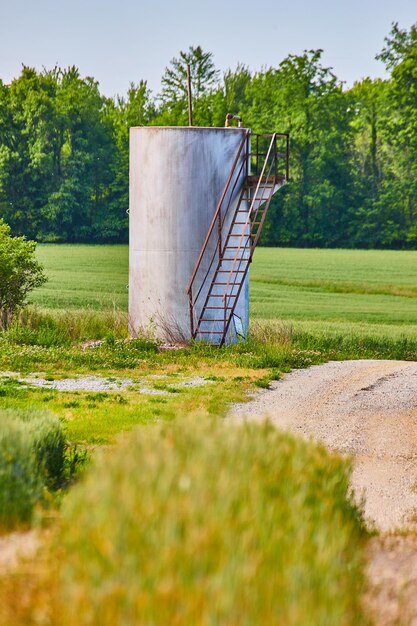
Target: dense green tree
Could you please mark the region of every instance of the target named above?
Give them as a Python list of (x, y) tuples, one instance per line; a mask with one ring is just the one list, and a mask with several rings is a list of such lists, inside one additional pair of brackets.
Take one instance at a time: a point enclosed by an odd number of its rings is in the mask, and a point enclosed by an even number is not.
[(21, 76), (8, 87), (3, 85), (0, 91), (0, 114), (1, 118), (0, 133), (0, 200), (1, 214), (13, 227), (16, 232), (37, 236), (42, 228), (42, 219), (41, 208), (46, 203), (53, 184), (54, 148), (56, 121), (54, 106), (56, 94), (56, 84), (53, 77), (53, 72), (38, 74), (31, 68), (23, 67)]
[(8, 87), (2, 86), (0, 93), (0, 113), (2, 120), (0, 142), (0, 203), (2, 214), (16, 232), (47, 240), (81, 241), (90, 239), (98, 233), (105, 213), (109, 186), (111, 182), (111, 165), (115, 152), (112, 125), (105, 115), (106, 99), (101, 96), (96, 81), (90, 78), (82, 79), (76, 68), (58, 69), (38, 73), (33, 69), (24, 67), (21, 76)]
[(394, 24), (390, 36), (386, 38), (386, 46), (379, 56), (391, 72), (388, 94), (388, 102), (391, 112), (387, 125), (386, 139), (391, 155), (391, 165), (389, 174), (384, 181), (384, 187), (381, 201), (391, 207), (392, 212), (398, 217), (392, 236), (385, 242), (389, 245), (402, 246), (405, 240), (408, 244), (417, 244), (417, 24), (413, 25), (409, 31), (399, 29), (398, 24)]
[(168, 105), (174, 102), (187, 99), (187, 65), (190, 65), (190, 71), (193, 96), (197, 99), (206, 92), (216, 86), (218, 82), (219, 71), (215, 69), (212, 52), (204, 52), (200, 46), (195, 47), (190, 46), (187, 52), (180, 51), (179, 58), (174, 57), (171, 61), (169, 66), (165, 68), (165, 72), (161, 81), (162, 85), (161, 100)]
[(130, 127), (145, 125), (151, 122), (155, 114), (155, 107), (152, 101), (150, 92), (145, 81), (141, 81), (138, 86), (131, 82), (126, 98), (118, 97), (115, 102), (108, 103), (107, 115), (112, 124), (115, 144), (115, 153), (112, 165), (111, 180), (108, 191), (109, 192), (105, 216), (100, 226), (101, 240), (104, 233), (106, 241), (128, 241), (128, 225), (127, 212), (129, 205), (129, 131)]
[(128, 241), (129, 127), (139, 125), (188, 125), (186, 65), (190, 63), (193, 92), (194, 125), (223, 127), (226, 113), (242, 115), (245, 124), (255, 132), (290, 132), (291, 144), (290, 170), (291, 181), (273, 200), (262, 242), (269, 245), (390, 247), (417, 247), (417, 24), (404, 31), (395, 23), (378, 58), (385, 63), (390, 75), (386, 80), (365, 79), (346, 90), (330, 68), (322, 65), (322, 50), (306, 51), (299, 55), (290, 55), (278, 64), (254, 74), (243, 64), (226, 71), (221, 78), (214, 65), (213, 55), (199, 47), (191, 47), (170, 62), (163, 75), (161, 95), (153, 97), (144, 81), (130, 85), (125, 98), (105, 99), (93, 77), (82, 78), (76, 68), (37, 71), (24, 66), (20, 76), (7, 85), (0, 82), (0, 218), (6, 219), (14, 232), (47, 241)]
[(188, 125), (188, 100), (187, 77), (187, 65), (189, 65), (193, 100), (193, 124), (198, 125), (203, 125), (210, 114), (207, 110), (210, 101), (205, 97), (218, 86), (219, 72), (215, 67), (212, 53), (203, 51), (200, 46), (195, 47), (190, 46), (188, 51), (180, 51), (178, 58), (174, 57), (166, 68), (161, 80), (162, 88), (159, 98), (161, 104), (159, 115), (155, 123), (165, 125)]
[(284, 243), (290, 245), (349, 245), (347, 238), (347, 224), (351, 209), (352, 198), (350, 152), (351, 136), (349, 99), (343, 91), (342, 86), (330, 69), (322, 66), (321, 61), (322, 50), (306, 51), (301, 55), (289, 55), (276, 69), (272, 68), (255, 76), (249, 88), (252, 102), (247, 115), (249, 126), (259, 132), (278, 131), (291, 133), (291, 184), (275, 199), (266, 229), (264, 241), (270, 244)]
[(111, 182), (111, 167), (115, 152), (112, 126), (105, 114), (106, 101), (100, 93), (97, 82), (90, 78), (82, 79), (76, 68), (70, 68), (59, 73), (56, 106), (60, 128), (60, 143), (57, 147), (57, 167), (55, 188), (43, 210), (48, 222), (54, 224), (54, 230), (68, 241), (85, 241), (95, 237), (100, 228), (106, 208), (109, 186)]
[(356, 207), (349, 228), (352, 245), (362, 247), (372, 247), (382, 245), (381, 236), (384, 231), (384, 226), (389, 220), (386, 207), (381, 204), (381, 196), (389, 158), (386, 152), (385, 128), (389, 114), (387, 103), (387, 81), (373, 80), (366, 78), (353, 86), (350, 92), (352, 106), (354, 114), (352, 124), (354, 134), (353, 167), (354, 185), (356, 193)]
[(251, 102), (251, 98), (248, 92), (248, 88), (252, 80), (252, 75), (247, 67), (240, 63), (235, 70), (228, 69), (224, 74), (221, 82), (216, 89), (209, 94), (210, 105), (209, 109), (211, 114), (209, 125), (216, 126), (223, 126), (225, 123), (226, 114), (229, 113), (242, 116), (246, 124), (245, 115)]

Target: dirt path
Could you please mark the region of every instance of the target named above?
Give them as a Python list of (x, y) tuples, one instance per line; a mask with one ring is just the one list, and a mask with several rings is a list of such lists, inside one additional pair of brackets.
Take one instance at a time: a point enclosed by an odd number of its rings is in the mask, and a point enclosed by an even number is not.
[[(364, 498), (365, 517), (370, 527), (374, 527), (382, 533), (370, 541), (368, 548), (368, 575), (369, 587), (366, 597), (366, 605), (377, 626), (391, 626), (402, 624), (417, 626), (417, 488), (417, 362), (360, 360), (330, 363), (292, 372), (271, 385), (271, 389), (257, 393), (249, 403), (232, 406), (230, 419), (250, 419), (261, 420), (267, 417), (275, 424), (298, 435), (320, 441), (330, 449), (353, 456), (353, 469), (351, 483), (356, 499)], [(406, 531), (409, 535), (392, 534), (396, 531)]]
[(306, 437), (311, 437), (326, 444), (331, 449), (354, 456), (352, 486), (357, 498), (365, 497), (365, 514), (370, 526), (374, 523), (379, 530), (384, 532), (404, 527), (417, 527), (417, 522), (413, 519), (417, 506), (417, 409), (417, 362), (359, 360), (357, 361), (331, 362), (304, 370), (297, 370), (271, 385), (272, 389), (260, 392), (250, 403), (233, 406), (232, 413), (233, 418), (263, 419), (267, 415), (277, 426)]
[(35, 558), (40, 544), (39, 532), (36, 530), (28, 530), (30, 531), (14, 532), (0, 536), (0, 577), (5, 574), (9, 574), (20, 568), (23, 561), (29, 561)]

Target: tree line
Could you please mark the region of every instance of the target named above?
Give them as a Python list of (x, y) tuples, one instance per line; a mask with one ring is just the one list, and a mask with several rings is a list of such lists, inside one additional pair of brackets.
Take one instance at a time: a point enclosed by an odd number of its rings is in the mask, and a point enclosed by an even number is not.
[(194, 109), (194, 125), (223, 127), (226, 113), (231, 112), (242, 116), (245, 124), (255, 132), (289, 132), (291, 140), (291, 182), (274, 198), (262, 240), (263, 244), (287, 246), (417, 248), (417, 23), (407, 31), (394, 24), (383, 49), (377, 56), (386, 66), (389, 76), (386, 80), (365, 78), (347, 90), (331, 69), (322, 65), (322, 50), (312, 50), (288, 56), (276, 66), (254, 73), (242, 64), (222, 75), (214, 66), (212, 54), (192, 46), (170, 62), (163, 75), (161, 92), (154, 96), (143, 81), (131, 85), (125, 97), (108, 98), (101, 94), (97, 81), (89, 77), (83, 78), (76, 67), (45, 69), (40, 71), (24, 66), (19, 77), (7, 85), (0, 81), (0, 216), (11, 226), (13, 233), (48, 242), (125, 242), (128, 238), (128, 207), (129, 127), (140, 125), (188, 125), (186, 66), (190, 64)]

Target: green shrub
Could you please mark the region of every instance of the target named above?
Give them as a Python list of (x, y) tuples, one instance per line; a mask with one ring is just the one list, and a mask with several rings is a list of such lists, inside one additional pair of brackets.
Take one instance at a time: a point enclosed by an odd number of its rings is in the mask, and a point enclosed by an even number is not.
[(35, 288), (45, 283), (46, 279), (41, 266), (35, 257), (36, 242), (25, 240), (25, 237), (11, 237), (10, 232), (10, 227), (0, 218), (0, 328), (6, 328), (10, 323), (15, 312), (24, 305), (27, 295)]
[(2, 419), (0, 433), (0, 526), (7, 528), (14, 526), (17, 522), (27, 522), (31, 519), (34, 505), (42, 499), (43, 491), (43, 480), (37, 464), (32, 444), (32, 440), (29, 434), (22, 424), (14, 420)]
[(66, 443), (60, 420), (49, 413), (42, 411), (38, 411), (31, 409), (6, 409), (0, 410), (0, 419), (2, 424), (4, 418), (16, 420), (21, 423), (21, 426), (29, 436), (38, 467), (44, 476), (48, 486), (58, 486), (62, 481), (64, 476)]
[(63, 481), (65, 465), (65, 440), (60, 423), (57, 419), (45, 414), (32, 414), (26, 411), (5, 410), (0, 412), (0, 525), (4, 527), (11, 527), (19, 522), (30, 522), (35, 505), (44, 501), (47, 488), (57, 487)]
[(62, 482), (64, 476), (66, 443), (62, 428), (58, 419), (47, 416), (32, 420), (27, 423), (28, 430), (31, 437), (33, 450), (34, 451), (39, 469), (43, 472), (47, 486), (53, 488), (59, 486)]
[(362, 529), (358, 512), (347, 500), (348, 474), (345, 463), (319, 447), (287, 436), (268, 425), (245, 425), (240, 427), (217, 421), (180, 420), (145, 428), (131, 434), (109, 455), (104, 454), (82, 484), (75, 487), (64, 504), (62, 527), (58, 538), (60, 569), (55, 611), (56, 623), (103, 626), (148, 624), (154, 626), (216, 625), (357, 626), (363, 623), (360, 609)]

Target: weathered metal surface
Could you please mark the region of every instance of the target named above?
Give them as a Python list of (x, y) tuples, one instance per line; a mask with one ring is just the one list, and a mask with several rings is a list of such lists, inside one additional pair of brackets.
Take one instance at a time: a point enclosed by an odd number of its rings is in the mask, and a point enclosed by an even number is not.
[[(134, 335), (142, 331), (153, 332), (159, 337), (168, 340), (190, 339), (190, 313), (187, 289), (239, 146), (246, 130), (235, 128), (137, 127), (130, 130), (130, 237), (129, 260), (129, 319), (131, 331)], [(249, 288), (247, 278), (241, 291), (235, 311), (241, 320), (245, 333), (248, 325)], [(243, 175), (233, 191), (237, 199), (244, 181)], [(218, 245), (217, 237), (209, 245), (214, 253)], [(229, 228), (230, 224), (224, 224), (225, 229)], [(232, 333), (229, 340), (235, 339)]]

